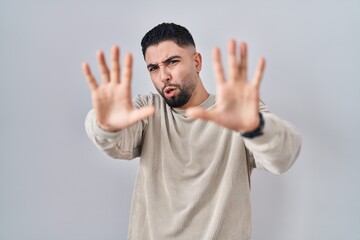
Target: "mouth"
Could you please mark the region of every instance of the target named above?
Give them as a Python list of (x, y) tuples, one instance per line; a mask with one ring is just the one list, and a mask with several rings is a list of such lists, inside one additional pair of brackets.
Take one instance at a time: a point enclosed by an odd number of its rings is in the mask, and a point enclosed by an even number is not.
[(177, 87), (171, 86), (166, 87), (163, 91), (164, 95), (166, 98), (170, 98), (175, 96), (177, 91)]

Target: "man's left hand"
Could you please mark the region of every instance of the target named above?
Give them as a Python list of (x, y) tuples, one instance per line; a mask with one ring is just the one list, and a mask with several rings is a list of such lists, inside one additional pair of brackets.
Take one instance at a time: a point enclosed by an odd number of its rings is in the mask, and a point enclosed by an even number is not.
[(236, 46), (237, 44), (235, 40), (230, 40), (228, 44), (228, 62), (229, 76), (227, 81), (225, 75), (223, 65), (221, 61), (220, 51), (217, 47), (213, 51), (213, 62), (214, 72), (217, 84), (216, 107), (210, 110), (206, 110), (199, 107), (191, 108), (187, 110), (187, 116), (194, 118), (199, 118), (205, 120), (212, 121), (224, 127), (243, 133), (255, 130), (259, 125), (259, 99), (260, 101), (259, 90), (265, 66), (265, 58), (260, 58), (252, 81), (248, 82), (247, 70), (248, 72), (247, 57), (247, 47), (245, 42), (240, 44), (240, 61), (237, 60), (236, 53)]

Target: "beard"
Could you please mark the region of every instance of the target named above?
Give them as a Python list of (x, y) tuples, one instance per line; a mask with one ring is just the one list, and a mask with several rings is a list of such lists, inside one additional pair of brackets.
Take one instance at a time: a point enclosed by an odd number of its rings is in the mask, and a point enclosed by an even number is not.
[[(190, 82), (191, 81), (182, 80), (180, 84), (169, 83), (165, 83), (162, 89), (161, 90), (157, 88), (156, 88), (159, 93), (163, 98), (168, 105), (173, 108), (178, 108), (184, 106), (190, 99), (191, 98), (194, 91), (196, 85), (195, 84)], [(176, 95), (170, 98), (166, 98), (164, 92), (165, 88), (169, 86), (176, 87), (179, 91), (180, 92)]]

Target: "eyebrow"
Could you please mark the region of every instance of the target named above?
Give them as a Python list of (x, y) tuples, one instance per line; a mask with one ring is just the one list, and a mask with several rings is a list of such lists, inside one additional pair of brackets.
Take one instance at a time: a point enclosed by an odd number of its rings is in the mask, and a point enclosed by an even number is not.
[[(160, 63), (167, 64), (171, 61), (175, 59), (181, 59), (181, 56), (177, 55), (173, 55), (175, 56), (171, 56), (166, 59), (162, 62)], [(151, 63), (147, 65), (147, 69), (154, 68), (159, 66), (159, 64), (153, 64)]]

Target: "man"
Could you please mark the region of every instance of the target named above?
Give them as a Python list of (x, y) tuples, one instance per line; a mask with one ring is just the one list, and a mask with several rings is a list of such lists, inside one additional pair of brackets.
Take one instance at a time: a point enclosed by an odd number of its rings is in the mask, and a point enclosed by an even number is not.
[(216, 48), (213, 53), (213, 59), (217, 88), (216, 97), (207, 92), (199, 76), (202, 66), (202, 59), (196, 48), (192, 37), (186, 28), (172, 23), (164, 23), (155, 27), (146, 34), (141, 42), (143, 54), (152, 82), (159, 94), (151, 94), (137, 97), (132, 102), (131, 93), (132, 69), (132, 54), (125, 55), (124, 67), (120, 77), (119, 48), (115, 45), (112, 50), (111, 69), (107, 68), (104, 55), (101, 51), (97, 53), (102, 82), (99, 86), (91, 73), (89, 65), (84, 63), (83, 70), (91, 90), (93, 107), (86, 118), (86, 129), (89, 136), (98, 147), (113, 158), (124, 159), (141, 158), (133, 196), (128, 239), (193, 239), (197, 240), (214, 239), (226, 240), (251, 238), (250, 176), (253, 168), (264, 169), (276, 174), (286, 171), (293, 163), (299, 154), (301, 143), (300, 135), (291, 125), (272, 114), (259, 98), (259, 89), (265, 65), (264, 59), (260, 59), (253, 79), (250, 83), (247, 78), (247, 47), (245, 43), (240, 43), (240, 62), (237, 58), (236, 42), (230, 39), (228, 49), (228, 75), (226, 79), (220, 56), (220, 50)]

